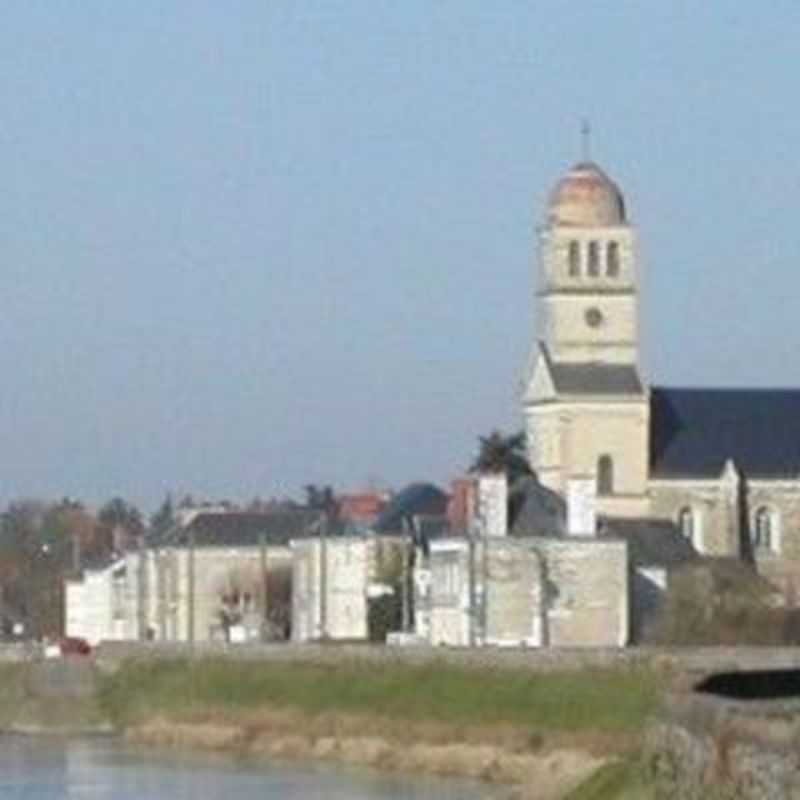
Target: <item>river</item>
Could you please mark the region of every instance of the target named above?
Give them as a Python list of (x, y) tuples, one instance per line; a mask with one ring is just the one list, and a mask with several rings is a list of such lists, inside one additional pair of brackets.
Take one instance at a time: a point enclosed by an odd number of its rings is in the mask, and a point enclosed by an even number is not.
[(486, 794), (474, 785), (455, 781), (415, 779), (317, 765), (277, 764), (271, 765), (235, 762), (227, 759), (198, 756), (164, 756), (128, 748), (116, 740), (101, 739), (54, 740), (0, 735), (0, 799), (10, 800), (219, 800), (362, 800), (476, 800)]

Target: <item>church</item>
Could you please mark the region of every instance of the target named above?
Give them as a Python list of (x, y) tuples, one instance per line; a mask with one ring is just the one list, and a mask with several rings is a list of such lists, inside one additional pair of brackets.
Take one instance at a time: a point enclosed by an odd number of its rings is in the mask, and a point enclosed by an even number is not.
[(595, 162), (582, 161), (571, 168), (551, 191), (539, 237), (538, 288), (535, 297), (538, 331), (521, 392), (529, 463), (543, 485), (563, 495), (572, 480), (594, 480), (600, 518), (671, 522), (702, 555), (744, 558), (781, 590), (790, 605), (800, 600), (800, 389), (670, 388), (647, 383), (639, 367), (639, 270), (636, 227), (630, 222), (622, 190)]

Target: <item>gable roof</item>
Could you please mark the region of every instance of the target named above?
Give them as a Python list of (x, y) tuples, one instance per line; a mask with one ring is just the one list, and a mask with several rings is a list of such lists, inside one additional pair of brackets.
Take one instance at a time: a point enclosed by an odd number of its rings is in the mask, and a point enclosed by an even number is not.
[(699, 559), (699, 555), (687, 538), (681, 534), (673, 523), (666, 520), (627, 518), (610, 518), (604, 517), (601, 521), (598, 534), (600, 538), (622, 538), (627, 542), (629, 559), (632, 565), (638, 567), (656, 567), (673, 568)]
[(186, 528), (176, 530), (169, 545), (187, 546), (191, 543), (198, 547), (216, 546), (223, 547), (255, 547), (261, 545), (262, 535), (267, 545), (286, 545), (293, 539), (319, 535), (319, 527), (325, 514), (320, 511), (304, 509), (267, 512), (211, 512), (198, 514)]
[(800, 390), (722, 389), (679, 389), (653, 388), (651, 392), (650, 437), (650, 463), (652, 477), (715, 477), (720, 475), (727, 460), (731, 459), (743, 474), (750, 477), (770, 477), (797, 476), (800, 472)]
[(594, 362), (571, 363), (550, 362), (551, 374), (558, 394), (581, 394), (600, 395), (643, 394), (643, 388), (635, 367), (631, 365)]
[(552, 399), (553, 394), (570, 395), (644, 395), (644, 389), (635, 366), (630, 364), (618, 364), (594, 361), (580, 362), (561, 362), (553, 360), (546, 343), (539, 341), (535, 356), (531, 360), (525, 400), (532, 403), (542, 399)]

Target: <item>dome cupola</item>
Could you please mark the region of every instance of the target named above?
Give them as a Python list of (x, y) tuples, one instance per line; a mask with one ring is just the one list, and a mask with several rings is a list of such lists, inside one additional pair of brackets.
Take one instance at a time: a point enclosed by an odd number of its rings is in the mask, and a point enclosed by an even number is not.
[(626, 219), (624, 198), (619, 188), (598, 165), (590, 161), (583, 161), (574, 165), (556, 185), (550, 195), (547, 210), (547, 223), (552, 226), (605, 227), (625, 225)]

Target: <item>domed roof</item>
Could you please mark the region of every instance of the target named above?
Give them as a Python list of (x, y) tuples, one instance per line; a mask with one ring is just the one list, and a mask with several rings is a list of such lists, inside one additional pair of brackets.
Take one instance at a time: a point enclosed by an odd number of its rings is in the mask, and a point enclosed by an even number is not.
[(556, 185), (550, 195), (547, 213), (547, 222), (552, 225), (579, 226), (613, 226), (626, 224), (625, 206), (623, 195), (617, 186), (596, 163), (586, 161), (575, 164)]

